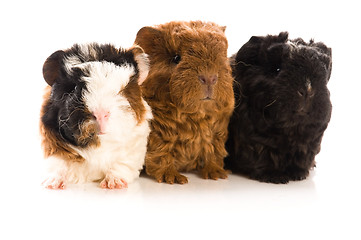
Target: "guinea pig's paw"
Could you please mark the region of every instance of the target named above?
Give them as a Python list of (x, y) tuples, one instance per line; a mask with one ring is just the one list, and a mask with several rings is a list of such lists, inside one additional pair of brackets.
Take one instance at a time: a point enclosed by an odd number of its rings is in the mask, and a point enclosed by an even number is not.
[(168, 174), (164, 175), (164, 179), (166, 183), (171, 184), (176, 183), (180, 184), (184, 184), (188, 183), (188, 180), (186, 176), (185, 178), (185, 176), (178, 173), (174, 174), (175, 175), (171, 174)]
[(59, 174), (57, 175), (51, 176), (46, 179), (42, 184), (43, 186), (49, 189), (65, 189), (65, 181), (66, 183), (65, 177)]
[(184, 184), (188, 183), (188, 178), (183, 175), (181, 175), (178, 171), (174, 169), (174, 170), (164, 172), (164, 173), (157, 176), (155, 176), (156, 179), (159, 183), (164, 182), (170, 184), (178, 183), (179, 184)]
[(227, 176), (227, 172), (222, 168), (218, 166), (207, 166), (209, 167), (204, 167), (200, 172), (202, 178), (207, 179), (211, 179), (215, 180), (220, 179), (225, 179), (229, 176)]
[(288, 177), (290, 181), (300, 181), (306, 179), (306, 178), (309, 174), (309, 170), (293, 166), (291, 167), (290, 167), (286, 170), (287, 174)]
[(109, 174), (101, 181), (100, 186), (101, 188), (108, 189), (118, 189), (127, 188), (128, 186), (128, 184), (124, 179), (116, 177), (110, 174)]
[(285, 168), (287, 169), (282, 171), (278, 170), (270, 170), (260, 173), (254, 174), (250, 176), (253, 179), (263, 182), (279, 184), (286, 184), (290, 181), (300, 181), (306, 179), (306, 178), (309, 174), (309, 170), (307, 169), (300, 168), (295, 166), (291, 166), (287, 168)]
[(280, 184), (286, 184), (291, 180), (289, 176), (285, 173), (281, 171), (273, 170), (272, 172), (270, 169), (270, 171), (254, 174), (251, 175), (250, 178), (262, 182)]

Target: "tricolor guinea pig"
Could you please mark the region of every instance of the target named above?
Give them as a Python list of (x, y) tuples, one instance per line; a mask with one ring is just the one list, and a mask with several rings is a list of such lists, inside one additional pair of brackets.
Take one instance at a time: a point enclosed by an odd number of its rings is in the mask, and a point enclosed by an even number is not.
[(330, 120), (332, 107), (330, 99), (330, 95), (327, 85), (330, 77), (332, 64), (331, 49), (321, 42), (311, 41), (307, 43), (300, 38), (289, 41), (287, 32), (282, 32), (277, 36), (253, 37), (231, 58), (233, 74), (235, 82), (236, 107), (229, 126), (230, 135), (226, 145), (230, 156), (225, 160), (227, 168), (263, 182), (284, 183), (291, 181), (305, 179), (309, 174), (309, 170), (315, 166), (315, 157), (319, 152), (323, 134)]
[(150, 107), (142, 98), (140, 86), (146, 78), (149, 68), (148, 58), (141, 48), (137, 46), (127, 50), (119, 49), (109, 44), (102, 45), (94, 43), (80, 45), (76, 44), (69, 49), (57, 51), (47, 58), (43, 66), (43, 74), (45, 81), (50, 85), (46, 87), (41, 113), (40, 124), (40, 131), (44, 153), (49, 166), (49, 177), (42, 183), (45, 187), (53, 189), (62, 189), (69, 183), (99, 181), (102, 188), (124, 188), (136, 178), (138, 177), (144, 163), (147, 141), (150, 130), (148, 121), (152, 118)]
[(232, 87), (233, 81), (227, 55), (228, 44), (224, 32), (226, 28), (210, 22), (193, 21), (191, 22), (172, 22), (151, 27), (145, 27), (139, 30), (136, 37), (135, 43), (143, 48), (149, 56), (150, 62), (150, 70), (146, 81), (142, 84), (143, 96), (151, 107), (154, 118), (151, 122), (151, 130), (145, 164), (146, 173), (160, 182), (185, 184), (189, 180), (179, 172), (185, 171), (198, 170), (202, 178), (216, 179), (228, 177), (223, 167), (223, 160), (227, 153), (225, 149), (225, 142), (227, 138), (227, 126), (234, 107), (234, 97)]

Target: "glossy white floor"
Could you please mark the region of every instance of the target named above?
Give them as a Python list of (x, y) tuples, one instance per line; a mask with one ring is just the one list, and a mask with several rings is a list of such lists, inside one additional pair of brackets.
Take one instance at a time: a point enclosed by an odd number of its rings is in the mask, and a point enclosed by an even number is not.
[[(355, 4), (345, 1), (341, 4), (315, 1), (292, 3), (288, 1), (271, 1), (234, 5), (233, 1), (180, 2), (152, 1), (137, 4), (110, 2), (83, 2), (63, 1), (54, 5), (48, 1), (24, 1), (1, 6), (1, 87), (0, 97), (2, 137), (0, 169), (1, 198), (0, 211), (0, 239), (137, 239), (149, 237), (160, 239), (326, 239), (361, 239), (360, 228), (361, 203), (359, 170), (361, 166), (359, 137), (361, 133), (359, 107), (360, 103), (359, 90), (361, 86), (359, 72), (359, 57), (361, 52), (357, 42), (361, 36), (357, 22), (361, 21)], [(211, 20), (227, 26), (227, 36), (229, 40), (229, 55), (235, 52), (253, 35), (275, 34), (287, 30), (292, 38), (301, 37), (324, 42), (333, 49), (333, 71), (329, 85), (333, 106), (333, 116), (323, 140), (321, 153), (317, 157), (317, 167), (307, 180), (284, 185), (264, 184), (231, 174), (228, 179), (216, 181), (200, 179), (196, 173), (188, 173), (189, 181), (188, 185), (172, 185), (160, 184), (143, 175), (126, 190), (104, 190), (92, 183), (84, 185), (70, 185), (65, 191), (55, 191), (44, 189), (40, 186), (43, 176), (43, 162), (38, 133), (39, 111), (42, 93), (45, 83), (42, 78), (41, 68), (46, 57), (56, 50), (69, 47), (76, 42), (110, 42), (126, 47), (131, 45), (137, 31), (143, 26), (156, 24), (174, 20), (188, 20), (194, 19)]]

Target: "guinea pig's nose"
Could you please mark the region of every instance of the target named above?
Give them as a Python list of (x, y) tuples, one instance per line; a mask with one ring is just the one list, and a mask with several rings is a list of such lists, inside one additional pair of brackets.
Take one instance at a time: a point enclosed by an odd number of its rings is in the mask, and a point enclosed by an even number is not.
[(213, 85), (217, 82), (218, 78), (217, 75), (199, 75), (198, 77), (200, 82), (205, 85)]
[(98, 122), (100, 129), (100, 134), (104, 134), (106, 127), (108, 121), (110, 116), (110, 112), (108, 111), (102, 110), (98, 110), (93, 113), (93, 114), (95, 117), (97, 122)]

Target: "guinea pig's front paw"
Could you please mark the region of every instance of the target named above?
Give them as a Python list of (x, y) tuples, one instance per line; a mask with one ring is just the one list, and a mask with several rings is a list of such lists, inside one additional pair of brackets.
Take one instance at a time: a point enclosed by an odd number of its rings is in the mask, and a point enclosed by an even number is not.
[(100, 186), (101, 188), (108, 189), (118, 189), (127, 188), (128, 186), (128, 184), (124, 179), (116, 177), (110, 174), (109, 174), (101, 181)]
[(56, 174), (56, 175), (48, 177), (45, 181), (43, 181), (42, 185), (47, 188), (50, 189), (65, 189), (65, 184), (66, 180), (65, 177), (60, 174)]
[(155, 177), (156, 179), (159, 183), (164, 182), (170, 184), (178, 183), (179, 184), (184, 184), (188, 183), (188, 178), (183, 175), (181, 175), (178, 171), (174, 169), (170, 170), (168, 168), (168, 170), (160, 174), (157, 174)]
[(229, 176), (227, 176), (227, 172), (222, 168), (218, 166), (212, 166), (214, 167), (207, 166), (209, 167), (205, 167), (200, 170), (201, 177), (205, 179), (211, 179), (215, 180), (220, 179), (225, 179)]
[(279, 184), (286, 184), (291, 180), (289, 176), (283, 172), (275, 171), (269, 172), (271, 171), (261, 174), (254, 174), (249, 177), (252, 179), (257, 180), (261, 182)]
[(286, 184), (290, 181), (299, 181), (304, 180), (308, 176), (309, 172), (307, 169), (303, 169), (296, 167), (290, 167), (283, 171), (275, 170), (271, 170), (264, 172), (256, 174), (252, 174), (250, 177), (253, 179), (263, 182), (279, 184)]

